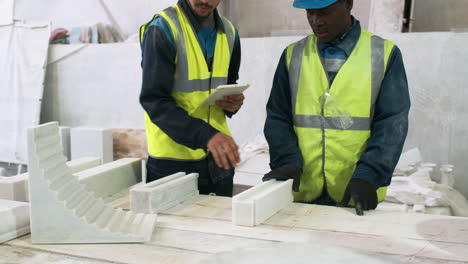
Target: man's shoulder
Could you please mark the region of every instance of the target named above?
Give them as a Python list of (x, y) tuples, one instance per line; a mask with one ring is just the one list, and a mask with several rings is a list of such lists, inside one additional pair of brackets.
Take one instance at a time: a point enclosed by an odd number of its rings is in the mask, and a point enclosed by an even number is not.
[(370, 36), (368, 37), (372, 37), (380, 39), (384, 41), (392, 44), (395, 45), (393, 41), (392, 41), (388, 38), (377, 34), (366, 30), (367, 29), (362, 28), (361, 31), (362, 33), (367, 34)]
[(304, 37), (303, 37), (300, 39), (294, 42), (289, 44), (285, 49), (286, 50), (291, 49), (298, 45), (305, 45), (308, 40), (310, 39), (308, 38), (313, 38), (313, 35), (308, 35)]
[(148, 26), (148, 28), (153, 27), (167, 28), (168, 27), (168, 23), (166, 21), (163, 17), (159, 15), (155, 15), (155, 16), (151, 21)]

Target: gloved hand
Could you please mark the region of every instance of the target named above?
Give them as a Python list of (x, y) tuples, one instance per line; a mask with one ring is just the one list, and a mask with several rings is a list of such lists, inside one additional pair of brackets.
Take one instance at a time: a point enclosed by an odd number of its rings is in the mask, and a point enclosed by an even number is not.
[(377, 193), (375, 187), (371, 184), (363, 180), (359, 179), (351, 179), (346, 189), (342, 201), (337, 206), (345, 207), (347, 206), (351, 198), (353, 199), (356, 212), (356, 214), (362, 216), (364, 210), (374, 210), (377, 206)]
[(294, 192), (298, 192), (299, 190), (300, 178), (302, 174), (302, 169), (295, 167), (291, 165), (284, 165), (280, 167), (275, 169), (264, 175), (265, 176), (261, 179), (264, 181), (275, 179), (279, 181), (285, 181), (291, 179), (293, 179), (293, 184), (292, 188)]

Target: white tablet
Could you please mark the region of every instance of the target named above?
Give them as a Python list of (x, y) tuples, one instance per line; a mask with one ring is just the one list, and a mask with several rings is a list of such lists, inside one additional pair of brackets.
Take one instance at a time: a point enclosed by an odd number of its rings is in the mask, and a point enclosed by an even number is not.
[(215, 101), (222, 100), (224, 96), (234, 95), (243, 93), (249, 86), (249, 84), (233, 84), (231, 85), (221, 85), (216, 88), (211, 94), (210, 96), (203, 101), (202, 105), (205, 106), (211, 105), (215, 105)]

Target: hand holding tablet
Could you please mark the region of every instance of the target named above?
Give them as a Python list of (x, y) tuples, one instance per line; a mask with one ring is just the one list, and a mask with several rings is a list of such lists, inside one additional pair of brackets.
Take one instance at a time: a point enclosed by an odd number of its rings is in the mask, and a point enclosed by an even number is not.
[(214, 105), (216, 104), (216, 101), (221, 100), (225, 97), (223, 96), (236, 95), (241, 94), (250, 86), (247, 84), (235, 84), (231, 85), (222, 85), (217, 87), (211, 94), (202, 104), (203, 106)]

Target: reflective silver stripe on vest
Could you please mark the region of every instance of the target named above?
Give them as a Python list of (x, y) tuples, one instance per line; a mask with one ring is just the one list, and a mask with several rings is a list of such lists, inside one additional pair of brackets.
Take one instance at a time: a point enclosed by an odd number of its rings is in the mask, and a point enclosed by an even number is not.
[(214, 89), (221, 85), (226, 85), (228, 80), (228, 78), (226, 77), (212, 77), (211, 80), (211, 88)]
[[(324, 129), (346, 130), (357, 131), (366, 131), (370, 130), (370, 123), (371, 123), (369, 118), (355, 117), (328, 117), (308, 115), (294, 115), (294, 125), (297, 127), (322, 129), (322, 124)], [(351, 118), (350, 126), (349, 127), (342, 123), (344, 118)]]
[(384, 77), (385, 68), (384, 57), (384, 39), (377, 36), (372, 36), (371, 41), (371, 77), (372, 81), (370, 118), (356, 117), (350, 117), (352, 122), (349, 122), (350, 126), (348, 127), (342, 124), (344, 118), (349, 118), (347, 117), (327, 117), (311, 115), (296, 115), (297, 94), (298, 94), (300, 75), (304, 48), (307, 38), (303, 39), (297, 43), (293, 50), (289, 69), (289, 73), (291, 94), (292, 106), (294, 118), (294, 125), (298, 127), (309, 128), (319, 128), (330, 129), (361, 131), (370, 130), (371, 122), (373, 119), (375, 104), (380, 91), (381, 84)]
[[(202, 92), (209, 91), (210, 83), (210, 79), (194, 80), (180, 80), (178, 79), (174, 81), (174, 87), (173, 91), (178, 92), (183, 92), (187, 93), (194, 92)], [(215, 88), (220, 85), (223, 85), (227, 83), (227, 78), (225, 77), (213, 77), (211, 80), (211, 88)]]
[(298, 42), (294, 47), (292, 52), (291, 59), (289, 67), (289, 75), (291, 94), (291, 101), (293, 116), (296, 112), (296, 103), (297, 95), (299, 87), (298, 88), (300, 77), (300, 72), (301, 72), (303, 52), (308, 39), (308, 36)]
[(371, 60), (372, 66), (371, 64), (372, 72), (371, 79), (372, 84), (371, 99), (371, 107), (370, 116), (373, 120), (375, 110), (375, 106), (380, 90), (382, 82), (384, 78), (385, 65), (384, 60), (385, 55), (384, 44), (384, 39), (383, 39), (375, 35), (371, 39)]
[[(174, 24), (178, 33), (178, 39), (174, 39), (177, 43), (177, 53), (178, 57), (177, 70), (178, 74), (177, 79), (175, 83), (174, 89), (175, 91), (179, 90), (177, 86), (178, 83), (177, 80), (188, 80), (188, 60), (186, 50), (185, 38), (182, 29), (178, 16), (177, 11), (174, 7), (169, 7), (164, 11), (172, 21)], [(181, 88), (179, 89), (183, 90), (186, 88)]]
[(338, 72), (344, 64), (347, 61), (340, 59), (324, 59), (323, 58), (322, 63), (325, 69), (327, 69), (328, 72)]
[(230, 53), (231, 55), (234, 47), (235, 35), (232, 28), (230, 23), (226, 18), (222, 17), (221, 18), (221, 19), (223, 23), (224, 30), (228, 41)]

